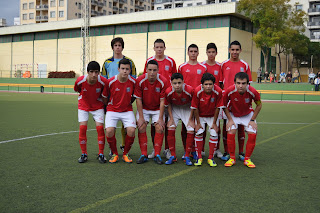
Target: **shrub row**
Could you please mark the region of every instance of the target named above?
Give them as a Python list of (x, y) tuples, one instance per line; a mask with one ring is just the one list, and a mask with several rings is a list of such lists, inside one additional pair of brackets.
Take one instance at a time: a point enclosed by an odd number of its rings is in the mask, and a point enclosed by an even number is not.
[(64, 72), (60, 72), (56, 71), (54, 72), (49, 72), (48, 77), (49, 78), (75, 78), (76, 73), (74, 71)]

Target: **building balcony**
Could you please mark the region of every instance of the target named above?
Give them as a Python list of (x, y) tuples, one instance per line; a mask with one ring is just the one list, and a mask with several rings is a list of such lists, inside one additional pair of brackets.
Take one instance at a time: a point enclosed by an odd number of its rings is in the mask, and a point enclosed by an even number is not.
[(307, 25), (309, 29), (319, 29), (320, 27), (320, 22), (308, 22)]
[(103, 2), (98, 2), (98, 7), (104, 7), (105, 6)]
[(128, 2), (125, 0), (119, 0), (119, 3), (122, 4), (126, 4)]
[(48, 16), (36, 16), (36, 21), (48, 21)]
[(308, 14), (311, 15), (320, 15), (320, 8), (309, 8), (308, 10)]
[(37, 5), (36, 7), (36, 11), (47, 11), (48, 9), (48, 5)]
[(144, 7), (137, 5), (135, 5), (135, 9), (138, 10), (144, 10)]
[(114, 6), (113, 9), (114, 12), (116, 12), (120, 9), (119, 8)]
[(94, 0), (91, 0), (91, 5), (96, 6), (98, 5), (98, 1)]
[(119, 11), (120, 13), (124, 13), (124, 9), (120, 8)]
[(119, 1), (117, 0), (113, 0), (113, 2), (117, 3)]
[(320, 2), (320, 0), (309, 0), (309, 2)]
[(98, 12), (94, 10), (91, 10), (91, 15), (98, 15)]

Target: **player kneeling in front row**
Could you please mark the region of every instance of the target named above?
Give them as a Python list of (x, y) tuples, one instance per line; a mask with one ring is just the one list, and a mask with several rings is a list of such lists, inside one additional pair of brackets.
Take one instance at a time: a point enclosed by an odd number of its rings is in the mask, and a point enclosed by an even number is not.
[(110, 148), (113, 154), (109, 162), (112, 163), (116, 163), (119, 159), (117, 147), (116, 145), (115, 130), (117, 126), (117, 123), (120, 119), (127, 133), (125, 140), (125, 145), (122, 159), (127, 163), (132, 163), (132, 159), (130, 158), (128, 154), (134, 141), (136, 124), (135, 118), (132, 107), (132, 103), (134, 99), (133, 94), (135, 86), (135, 80), (129, 75), (131, 72), (131, 62), (127, 59), (123, 59), (119, 61), (118, 69), (120, 73), (109, 79), (105, 88), (102, 95), (105, 98), (109, 97), (106, 115), (105, 119), (106, 135)]
[(222, 96), (222, 91), (218, 85), (214, 85), (215, 81), (215, 77), (209, 73), (204, 73), (201, 80), (201, 84), (196, 88), (193, 96), (191, 108), (193, 109), (194, 113), (193, 113), (196, 121), (196, 125), (195, 130), (196, 131), (195, 142), (196, 149), (198, 156), (197, 162), (193, 164), (196, 166), (201, 166), (203, 161), (201, 153), (203, 145), (203, 133), (206, 131), (205, 126), (206, 123), (210, 128), (209, 151), (208, 164), (212, 167), (217, 166), (214, 160), (213, 156), (217, 146), (218, 140), (218, 130), (219, 120), (218, 122), (219, 108), (217, 107), (221, 106)]
[(175, 131), (177, 125), (180, 119), (185, 126), (186, 126), (187, 132), (186, 152), (185, 157), (186, 161), (186, 165), (192, 165), (192, 163), (189, 156), (191, 151), (194, 137), (194, 119), (190, 108), (192, 99), (193, 89), (191, 86), (184, 84), (183, 77), (182, 73), (174, 73), (171, 77), (171, 87), (167, 88), (166, 93), (166, 104), (168, 107), (169, 120), (167, 124), (168, 128), (168, 145), (171, 153), (171, 157), (164, 163), (168, 165), (172, 164), (177, 161), (176, 155), (175, 142), (176, 142), (175, 137)]
[(105, 139), (105, 135), (103, 127), (104, 117), (104, 104), (101, 96), (102, 92), (105, 87), (107, 83), (107, 79), (99, 75), (100, 71), (100, 67), (99, 63), (95, 61), (91, 61), (87, 67), (87, 75), (82, 76), (77, 79), (74, 86), (74, 91), (79, 92), (78, 103), (78, 120), (80, 125), (79, 138), (79, 142), (82, 153), (81, 157), (78, 160), (79, 163), (84, 163), (88, 160), (87, 149), (87, 136), (86, 136), (89, 113), (92, 114), (95, 121), (98, 135), (99, 153), (98, 158), (100, 163), (105, 163), (106, 159), (104, 156)]
[[(235, 84), (227, 88), (223, 96), (223, 100), (224, 110), (226, 115), (228, 119), (226, 128), (228, 133), (227, 137), (228, 149), (230, 154), (230, 158), (225, 164), (226, 167), (232, 167), (235, 163), (235, 136), (238, 125), (243, 125), (245, 128), (245, 130), (248, 134), (248, 138), (245, 155), (244, 164), (245, 165), (250, 168), (256, 168), (250, 158), (255, 146), (256, 142), (256, 136), (257, 128), (256, 119), (262, 107), (262, 105), (259, 93), (253, 87), (249, 85), (249, 78), (247, 74), (243, 72), (238, 72), (235, 76), (234, 80)], [(256, 107), (254, 111), (252, 108), (252, 100), (256, 103)]]

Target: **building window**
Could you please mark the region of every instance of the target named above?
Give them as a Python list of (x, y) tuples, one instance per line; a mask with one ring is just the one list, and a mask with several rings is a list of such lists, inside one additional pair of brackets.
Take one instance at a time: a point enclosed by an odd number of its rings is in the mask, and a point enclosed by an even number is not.
[(23, 10), (27, 10), (28, 8), (27, 3), (24, 3), (23, 6)]
[(81, 18), (82, 17), (81, 13), (78, 13), (78, 18)]
[(150, 6), (148, 6), (148, 10), (150, 10)]
[(157, 7), (157, 10), (161, 10), (162, 8), (161, 7)]
[(112, 15), (112, 12), (109, 11), (109, 15)]
[(125, 14), (126, 13), (128, 12), (127, 7), (124, 7)]
[(130, 0), (130, 5), (133, 6), (133, 0)]
[(64, 5), (64, 0), (59, 0), (59, 7), (63, 7)]
[(27, 14), (23, 14), (23, 20), (27, 20)]
[(59, 18), (64, 17), (64, 11), (59, 11), (59, 17), (61, 17)]
[(108, 1), (104, 0), (104, 6), (107, 6), (107, 2)]
[(144, 5), (144, 10), (146, 10), (146, 5)]
[(81, 10), (82, 8), (82, 4), (80, 3), (78, 3), (78, 9)]
[(133, 9), (130, 9), (130, 13), (134, 12), (133, 11)]
[(186, 5), (188, 6), (186, 7), (191, 7), (192, 5), (192, 3), (190, 3)]
[(197, 5), (202, 5), (202, 2), (198, 2)]
[(34, 9), (34, 2), (30, 2), (32, 3), (29, 3), (29, 9)]
[(302, 5), (295, 5), (297, 11), (298, 10), (302, 10), (303, 9)]
[(56, 11), (51, 11), (50, 14), (50, 18), (55, 18), (56, 17), (55, 12)]
[(112, 8), (112, 2), (109, 2), (109, 8)]
[(34, 19), (34, 13), (29, 13), (29, 19)]
[(56, 5), (56, 1), (55, 0), (51, 0), (50, 3), (50, 7), (55, 7)]
[(103, 15), (107, 15), (107, 11), (105, 10), (103, 10)]

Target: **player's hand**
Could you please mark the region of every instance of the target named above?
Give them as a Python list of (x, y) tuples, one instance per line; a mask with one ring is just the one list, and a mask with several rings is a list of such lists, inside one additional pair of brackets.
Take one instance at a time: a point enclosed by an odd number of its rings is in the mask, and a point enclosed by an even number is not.
[(195, 131), (196, 133), (199, 129), (203, 129), (202, 125), (199, 123), (197, 123), (195, 127)]
[(139, 118), (137, 122), (137, 124), (138, 128), (139, 128), (145, 124), (146, 124), (146, 120), (145, 122), (144, 118)]
[(213, 129), (217, 132), (215, 133), (218, 133), (219, 129), (217, 125), (215, 124), (217, 123), (213, 123), (213, 126), (212, 124), (211, 129)]
[(195, 128), (195, 124), (194, 120), (189, 120), (187, 126), (188, 127), (189, 126), (193, 128), (194, 129)]
[(230, 131), (232, 126), (235, 126), (235, 124), (233, 120), (231, 119), (232, 120), (228, 120), (226, 127), (226, 131)]
[(167, 123), (167, 127), (170, 128), (172, 126), (176, 126), (174, 120), (173, 119), (169, 119), (169, 121)]
[(251, 126), (256, 132), (257, 130), (257, 126), (256, 122), (252, 121), (250, 121), (248, 125), (248, 127)]
[(160, 118), (156, 123), (157, 124), (161, 126), (163, 131), (165, 128), (165, 124), (164, 120)]

